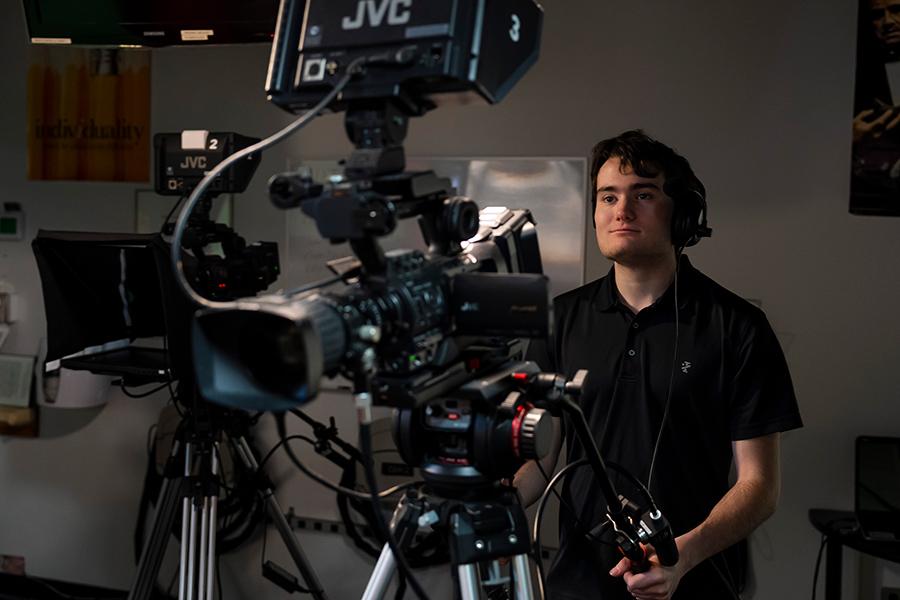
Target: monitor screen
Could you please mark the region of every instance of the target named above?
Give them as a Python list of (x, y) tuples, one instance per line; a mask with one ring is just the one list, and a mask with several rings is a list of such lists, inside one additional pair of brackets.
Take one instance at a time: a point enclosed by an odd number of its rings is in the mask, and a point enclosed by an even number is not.
[(900, 533), (900, 438), (862, 436), (857, 439), (856, 458), (856, 508), (860, 523), (864, 530)]
[(52, 361), (94, 347), (121, 340), (160, 336), (165, 334), (163, 298), (158, 279), (156, 261), (152, 251), (153, 235), (43, 231), (31, 242), (41, 280), (47, 323), (47, 360)]
[(107, 46), (157, 46), (208, 44), (269, 43), (273, 37), (278, 0), (83, 0), (76, 2), (69, 0), (24, 0), (24, 8), (30, 37), (33, 43), (69, 44)]

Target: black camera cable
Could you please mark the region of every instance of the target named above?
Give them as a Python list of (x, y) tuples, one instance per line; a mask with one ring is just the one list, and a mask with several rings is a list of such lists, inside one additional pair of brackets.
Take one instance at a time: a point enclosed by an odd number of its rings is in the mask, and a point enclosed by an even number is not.
[[(604, 544), (611, 545), (611, 543), (601, 539), (591, 533), (585, 526), (574, 509), (555, 489), (555, 485), (551, 486), (551, 478), (546, 472), (540, 464), (539, 461), (535, 461), (541, 473), (548, 485), (545, 488), (545, 492), (549, 489), (556, 497), (560, 503), (573, 517), (577, 526), (585, 529), (585, 535), (593, 541), (597, 541)], [(542, 551), (539, 546), (534, 549), (540, 554)], [(539, 536), (535, 546), (539, 542)]]
[[(386, 541), (394, 556), (398, 568), (399, 574), (413, 590), (420, 600), (428, 600), (428, 596), (413, 573), (402, 550), (398, 546), (381, 509), (379, 495), (376, 491), (377, 485), (373, 463), (370, 459), (372, 455), (370, 413), (368, 419), (360, 419), (359, 430), (359, 440), (363, 466), (367, 484), (370, 490), (370, 497), (375, 515), (375, 525), (381, 530), (381, 534)], [(358, 406), (357, 411), (366, 410)], [(371, 413), (370, 407), (367, 412)]]
[[(341, 518), (345, 526), (347, 534), (353, 542), (355, 546), (371, 557), (376, 559), (380, 556), (381, 548), (374, 545), (364, 537), (364, 532), (360, 531), (361, 524), (354, 520), (351, 515), (351, 509), (357, 512), (365, 521), (374, 535), (376, 528), (373, 521), (376, 517), (372, 514), (369, 495), (364, 493), (361, 497), (350, 497), (342, 492), (337, 492), (338, 507)], [(435, 564), (435, 560), (429, 553), (433, 552), (435, 544), (426, 539), (424, 542), (409, 550), (419, 553), (416, 557), (411, 557), (410, 562), (420, 566)], [(307, 436), (294, 434), (288, 436), (272, 447), (260, 462), (261, 470), (274, 454), (286, 444), (294, 440), (301, 440), (313, 447), (317, 447), (317, 441)], [(351, 489), (355, 479), (355, 465), (361, 463), (357, 456), (351, 456), (346, 463), (340, 483), (335, 486)]]
[[(138, 399), (148, 397), (170, 386), (170, 382), (163, 383), (163, 384), (144, 392), (131, 392), (123, 379), (119, 379), (118, 382), (120, 388), (124, 395), (130, 398)], [(140, 386), (131, 386), (135, 388)]]
[[(279, 445), (284, 447), (286, 453), (295, 466), (306, 475), (331, 490), (351, 497), (363, 499), (373, 503), (375, 518), (374, 526), (378, 528), (382, 537), (386, 540), (396, 559), (399, 571), (405, 575), (409, 584), (421, 600), (429, 600), (418, 581), (412, 576), (404, 555), (400, 553), (384, 520), (380, 505), (380, 499), (394, 494), (419, 483), (412, 482), (391, 487), (378, 493), (371, 461), (363, 459), (362, 464), (366, 475), (370, 493), (364, 493), (335, 484), (306, 466), (295, 454), (289, 442), (291, 437), (287, 435), (284, 413), (275, 414), (276, 420), (276, 426), (280, 440)], [(371, 441), (370, 430), (368, 426), (360, 424), (360, 443), (362, 456), (367, 457), (371, 451)]]
[[(589, 464), (587, 459), (582, 459), (564, 466), (549, 482), (540, 498), (534, 522), (532, 539), (533, 539), (537, 570), (538, 572), (538, 581), (540, 597), (545, 599), (545, 573), (543, 565), (541, 543), (541, 525), (545, 508), (550, 496), (552, 490), (554, 493), (556, 485), (570, 472), (579, 467)], [(573, 512), (573, 516), (577, 519), (577, 515)]]
[[(363, 464), (363, 456), (358, 448), (340, 439), (332, 416), (329, 426), (315, 420), (300, 409), (295, 408), (288, 411), (311, 427), (316, 438), (312, 445), (316, 452), (341, 468), (342, 472), (338, 486), (350, 489), (356, 489), (357, 477), (357, 466)], [(376, 560), (380, 557), (382, 547), (386, 540), (380, 539), (375, 533), (378, 529), (375, 524), (375, 517), (369, 499), (354, 498), (338, 492), (336, 496), (339, 513), (346, 529), (346, 533), (357, 547)], [(412, 564), (414, 555), (416, 563), (427, 562), (427, 548), (423, 546), (408, 547), (410, 564)], [(373, 536), (375, 543), (371, 543), (360, 529), (362, 525), (352, 518), (351, 509), (357, 513), (368, 526), (368, 535)]]
[[(265, 514), (263, 500), (257, 492), (255, 485), (256, 473), (245, 468), (235, 455), (231, 448), (229, 462), (233, 465), (234, 487), (229, 487), (224, 479), (224, 469), (219, 475), (220, 479), (219, 486), (228, 493), (219, 501), (219, 512), (222, 524), (218, 535), (222, 542), (217, 542), (218, 554), (225, 554), (243, 545), (253, 534), (264, 520)], [(219, 448), (216, 444), (215, 451), (219, 456), (219, 463), (224, 465)]]
[[(284, 447), (286, 453), (293, 464), (304, 474), (325, 487), (335, 492), (363, 500), (370, 500), (370, 494), (344, 487), (334, 483), (305, 465), (299, 458), (288, 443), (295, 436), (287, 436), (286, 427), (282, 415), (276, 415), (276, 424), (280, 441), (278, 447)], [(397, 485), (377, 493), (379, 498), (389, 497), (405, 489), (419, 484), (419, 482), (411, 482)]]
[[(574, 511), (555, 490), (560, 481), (576, 468), (590, 464), (587, 459), (580, 459), (563, 467), (549, 482), (540, 498), (535, 518), (532, 536), (538, 573), (538, 579), (541, 598), (545, 598), (545, 574), (542, 557), (541, 529), (543, 518), (543, 514), (551, 493), (555, 494), (563, 504), (572, 514), (577, 524), (586, 529)], [(640, 480), (619, 464), (608, 461), (604, 464), (628, 479), (641, 491), (652, 510), (656, 510), (656, 504), (649, 491)], [(601, 538), (607, 528), (612, 525), (608, 520), (593, 530), (586, 530), (585, 535), (590, 539), (606, 545), (616, 545)], [(541, 467), (542, 474), (546, 475)]]
[(821, 540), (815, 564), (812, 586), (812, 600), (816, 599), (818, 577), (823, 553), (828, 541), (828, 536), (823, 533)]

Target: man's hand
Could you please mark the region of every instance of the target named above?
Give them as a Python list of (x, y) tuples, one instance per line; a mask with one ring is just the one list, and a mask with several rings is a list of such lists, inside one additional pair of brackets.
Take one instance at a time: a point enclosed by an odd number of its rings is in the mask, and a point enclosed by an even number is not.
[(891, 131), (900, 124), (900, 109), (897, 107), (887, 107), (879, 113), (872, 109), (867, 109), (860, 112), (853, 120), (853, 142), (858, 143), (870, 138), (877, 139), (887, 131)]
[(630, 593), (638, 600), (670, 600), (687, 570), (684, 559), (670, 567), (662, 566), (659, 561), (651, 545), (644, 548), (648, 551), (648, 563), (650, 568), (644, 572), (636, 574), (631, 572), (632, 564), (630, 559), (624, 558), (609, 572), (612, 577), (622, 577)]
[(780, 488), (779, 446), (780, 434), (774, 433), (760, 437), (732, 442), (737, 476), (737, 481), (713, 509), (705, 521), (692, 530), (675, 538), (679, 553), (679, 562), (671, 567), (663, 567), (650, 546), (649, 570), (639, 574), (630, 573), (631, 562), (625, 558), (613, 568), (609, 575), (622, 577), (632, 595), (641, 600), (669, 599), (677, 588), (683, 576), (698, 564), (746, 537), (774, 512)]

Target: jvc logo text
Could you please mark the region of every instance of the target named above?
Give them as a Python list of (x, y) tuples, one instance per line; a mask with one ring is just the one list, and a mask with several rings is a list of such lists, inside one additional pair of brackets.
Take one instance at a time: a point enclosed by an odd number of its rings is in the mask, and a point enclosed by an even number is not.
[(207, 156), (185, 156), (184, 160), (179, 164), (180, 168), (187, 169), (205, 169), (207, 165)]
[(408, 23), (411, 15), (410, 11), (413, 0), (359, 0), (355, 16), (345, 16), (342, 21), (342, 30), (353, 30), (362, 28), (367, 23), (372, 27), (379, 27), (384, 23), (387, 16), (387, 25), (403, 25)]

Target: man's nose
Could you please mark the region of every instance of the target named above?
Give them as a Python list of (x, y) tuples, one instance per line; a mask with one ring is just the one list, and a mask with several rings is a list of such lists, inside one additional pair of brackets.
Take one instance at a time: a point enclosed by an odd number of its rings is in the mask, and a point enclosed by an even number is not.
[(631, 221), (634, 217), (632, 200), (626, 196), (617, 202), (615, 216), (617, 220), (624, 221)]

